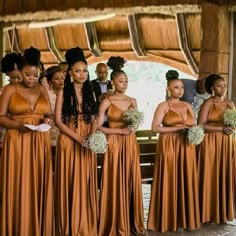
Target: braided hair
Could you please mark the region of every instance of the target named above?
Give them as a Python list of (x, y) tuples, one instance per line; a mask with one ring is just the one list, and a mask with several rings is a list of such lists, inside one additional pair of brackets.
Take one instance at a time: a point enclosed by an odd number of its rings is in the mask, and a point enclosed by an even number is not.
[(123, 68), (125, 63), (128, 62), (123, 58), (118, 56), (114, 57), (116, 56), (111, 56), (108, 61), (107, 64), (107, 65), (112, 71), (110, 77), (111, 81), (112, 80), (118, 75), (122, 73), (123, 74), (127, 74), (122, 70), (120, 69)]
[[(68, 70), (66, 74), (63, 91), (63, 96), (62, 115), (62, 119), (63, 123), (70, 122), (73, 115), (74, 118), (75, 116), (75, 127), (79, 126), (78, 125), (78, 117), (79, 113), (78, 106), (79, 104), (75, 89), (74, 84), (71, 80), (70, 76), (68, 72), (76, 62), (84, 62), (87, 66), (87, 62), (84, 55), (83, 51), (79, 47), (75, 47), (68, 50), (65, 55), (66, 60), (68, 64)], [(87, 124), (91, 121), (91, 117), (96, 114), (96, 107), (95, 98), (94, 98), (92, 86), (90, 82), (89, 75), (87, 79), (84, 83), (82, 90), (82, 112), (83, 118)]]

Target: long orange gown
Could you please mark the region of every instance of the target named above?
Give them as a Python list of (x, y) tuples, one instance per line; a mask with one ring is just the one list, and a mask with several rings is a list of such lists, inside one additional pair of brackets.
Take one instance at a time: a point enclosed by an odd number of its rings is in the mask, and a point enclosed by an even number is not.
[[(98, 191), (97, 182), (97, 164), (96, 155), (89, 149), (84, 147), (73, 139), (61, 133), (58, 138), (56, 159), (55, 162), (55, 194), (56, 236), (96, 236), (98, 233), (98, 204), (97, 195)], [(89, 133), (91, 125), (90, 124), (86, 124), (81, 115), (79, 115), (77, 129), (75, 127), (73, 118), (68, 126), (81, 136), (87, 136)]]
[[(140, 159), (139, 152), (139, 147), (137, 143), (135, 134), (123, 135), (113, 134), (115, 135), (108, 135), (108, 139), (109, 145), (108, 150), (105, 154), (104, 159), (101, 187), (100, 200), (100, 213), (99, 236), (130, 236), (131, 232), (142, 234), (144, 232), (143, 217), (143, 208), (141, 184)], [(122, 119), (123, 112), (111, 102), (107, 112), (108, 123), (110, 128), (121, 128), (125, 126), (125, 124)]]
[[(31, 131), (23, 133), (16, 129), (8, 129), (6, 135), (3, 145), (2, 154), (3, 183), (2, 190), (1, 228), (1, 236), (27, 236), (31, 235), (38, 236), (52, 236), (54, 227), (53, 202), (53, 187), (52, 164), (50, 138), (48, 132)], [(41, 93), (33, 111), (28, 101), (18, 93), (16, 88), (16, 92), (11, 96), (9, 106), (9, 113), (12, 119), (27, 124), (38, 125), (43, 122), (44, 114), (49, 113), (50, 105)]]
[[(235, 161), (236, 155), (234, 134), (228, 135), (219, 132), (206, 132), (203, 142), (199, 145), (198, 162), (198, 166), (200, 202), (200, 208), (201, 220), (203, 223), (207, 222), (224, 223), (228, 220), (232, 220), (236, 217), (235, 212), (235, 202), (234, 191), (235, 181), (234, 177), (235, 173)], [(217, 104), (213, 102), (209, 110), (207, 123), (217, 123), (221, 126), (224, 122), (223, 114), (225, 109), (229, 108), (226, 102)]]
[[(148, 221), (148, 230), (156, 230), (160, 232), (171, 231), (175, 231), (179, 228), (187, 228), (192, 230), (200, 227), (199, 201), (198, 194), (197, 162), (196, 157), (196, 150), (194, 145), (189, 144), (185, 136), (179, 132), (172, 132), (168, 133), (161, 133), (158, 140), (156, 157), (154, 170), (154, 174), (151, 193)], [(163, 126), (176, 126), (182, 124), (191, 126), (194, 122), (194, 118), (189, 110), (188, 111), (187, 119), (184, 121), (180, 114), (176, 112), (170, 107), (163, 120)]]

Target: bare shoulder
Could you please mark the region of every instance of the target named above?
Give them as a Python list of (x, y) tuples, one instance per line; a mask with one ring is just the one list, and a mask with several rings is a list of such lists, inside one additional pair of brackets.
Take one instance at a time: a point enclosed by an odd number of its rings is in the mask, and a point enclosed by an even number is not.
[(213, 99), (211, 97), (207, 99), (203, 102), (202, 106), (211, 106), (213, 103)]
[(43, 94), (47, 94), (48, 93), (46, 88), (44, 88), (46, 87), (40, 84), (38, 86), (40, 90)]
[(12, 95), (16, 90), (16, 86), (12, 84), (8, 84), (10, 85), (5, 85), (7, 86), (2, 87), (2, 94)]
[(164, 102), (159, 103), (157, 107), (158, 108), (162, 108), (162, 109), (170, 107), (169, 106), (167, 101), (162, 101)]
[(232, 101), (228, 99), (226, 100), (227, 104), (231, 107), (229, 108), (235, 109), (235, 105), (234, 105), (233, 101)]
[(183, 101), (183, 102), (188, 109), (192, 109), (192, 107), (190, 103)]
[(109, 106), (111, 103), (110, 98), (107, 98), (107, 97), (103, 99), (100, 105), (101, 106)]

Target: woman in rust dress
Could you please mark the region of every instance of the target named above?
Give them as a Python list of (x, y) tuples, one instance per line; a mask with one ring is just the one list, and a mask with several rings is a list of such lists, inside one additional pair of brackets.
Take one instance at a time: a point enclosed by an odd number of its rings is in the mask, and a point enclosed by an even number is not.
[(53, 200), (52, 169), (51, 150), (49, 132), (45, 132), (33, 131), (25, 127), (24, 124), (38, 125), (42, 123), (51, 123), (51, 119), (53, 118), (47, 93), (44, 87), (38, 84), (39, 68), (39, 50), (32, 48), (26, 50), (24, 56), (20, 70), (21, 72), (22, 81), (12, 85), (8, 85), (4, 90), (0, 100), (0, 124), (7, 129), (6, 136), (3, 144), (2, 155), (3, 182), (2, 191), (1, 220), (1, 235), (14, 236), (24, 236), (28, 235), (41, 236), (49, 236), (53, 235), (54, 224), (53, 223)]
[(166, 75), (167, 81), (168, 100), (159, 104), (155, 112), (152, 124), (152, 131), (160, 134), (158, 140), (153, 182), (152, 187), (148, 221), (148, 229), (162, 232), (169, 231), (174, 231), (186, 228), (192, 230), (200, 227), (199, 207), (198, 198), (198, 185), (197, 174), (196, 153), (195, 146), (188, 143), (184, 134), (184, 130), (194, 124), (194, 116), (190, 104), (179, 100), (183, 96), (184, 88), (182, 81), (178, 77), (178, 71), (168, 71)]
[(82, 146), (83, 141), (87, 135), (95, 131), (96, 125), (94, 121), (95, 109), (95, 103), (94, 96), (88, 76), (87, 64), (83, 52), (80, 48), (72, 48), (67, 51), (65, 56), (69, 66), (65, 80), (64, 89), (59, 91), (57, 97), (55, 115), (56, 123), (61, 132), (58, 138), (55, 165), (55, 198), (56, 236), (97, 236), (98, 211), (97, 192), (97, 168), (96, 155), (89, 149)]
[(216, 74), (210, 74), (205, 81), (205, 88), (208, 93), (213, 95), (203, 103), (200, 110), (198, 118), (198, 123), (203, 125), (205, 130), (205, 136), (203, 142), (199, 145), (198, 162), (199, 185), (201, 221), (204, 223), (209, 222), (222, 223), (226, 223), (227, 220), (233, 220), (235, 217), (235, 202), (234, 191), (235, 181), (234, 177), (235, 173), (235, 160), (236, 156), (235, 141), (232, 128), (224, 124), (224, 111), (227, 109), (235, 109), (233, 102), (227, 99), (225, 96), (227, 89), (225, 79)]
[[(111, 80), (115, 90), (113, 94), (103, 100), (99, 108), (98, 127), (101, 131), (108, 135), (109, 146), (104, 158), (100, 198), (100, 212), (99, 235), (102, 236), (130, 236), (131, 232), (142, 235), (144, 233), (143, 216), (143, 205), (142, 198), (139, 149), (136, 139), (136, 135), (125, 123), (122, 118), (124, 111), (137, 106), (135, 99), (127, 96), (125, 92), (127, 88), (128, 82), (127, 76), (125, 72), (121, 70), (125, 62), (121, 57), (112, 57), (114, 60), (109, 60), (108, 65), (113, 70), (111, 74)], [(105, 113), (107, 116), (109, 127), (102, 127)], [(115, 63), (110, 63), (112, 61)]]

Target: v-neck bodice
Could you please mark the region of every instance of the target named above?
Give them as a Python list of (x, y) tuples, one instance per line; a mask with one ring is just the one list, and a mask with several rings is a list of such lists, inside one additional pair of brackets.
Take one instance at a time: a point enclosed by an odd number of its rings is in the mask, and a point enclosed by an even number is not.
[[(108, 121), (110, 129), (111, 128), (121, 128), (126, 126), (125, 122), (123, 120), (123, 114), (124, 110), (123, 112), (119, 107), (112, 103), (111, 103), (108, 109), (107, 114)], [(129, 107), (130, 108), (132, 108), (133, 107), (132, 102)]]
[(211, 107), (209, 109), (208, 117), (207, 122), (210, 123), (218, 123), (223, 124), (224, 122), (224, 111), (230, 107), (226, 101), (221, 102), (217, 103), (212, 99), (213, 101)]
[(39, 114), (45, 114), (49, 112), (50, 110), (50, 105), (46, 99), (41, 92), (36, 102), (35, 106), (33, 110), (32, 109), (30, 102), (24, 97), (16, 90), (16, 92), (11, 96), (9, 104), (9, 113), (13, 115), (26, 114), (32, 114), (30, 113)]
[(169, 106), (169, 109), (165, 115), (163, 121), (163, 125), (166, 126), (175, 126), (180, 124), (184, 124), (190, 126), (194, 124), (194, 118), (188, 107), (186, 105), (187, 111), (187, 118), (185, 119), (183, 119), (182, 115), (178, 112), (173, 109)]

